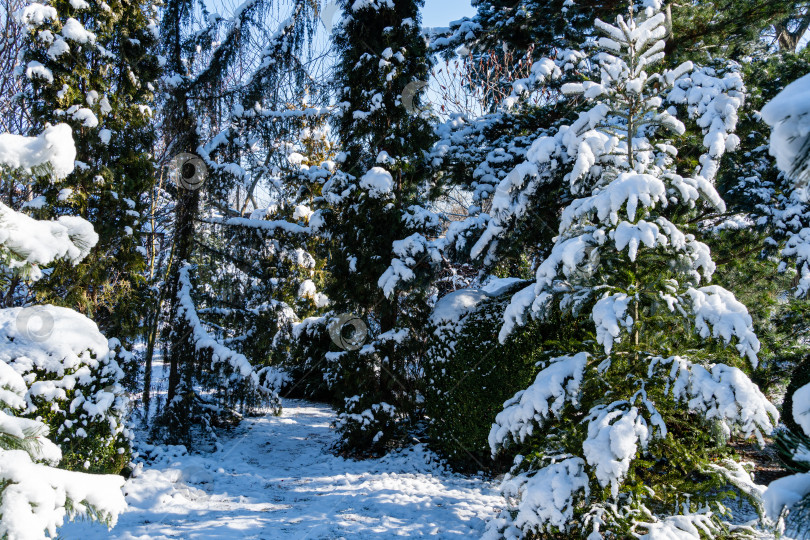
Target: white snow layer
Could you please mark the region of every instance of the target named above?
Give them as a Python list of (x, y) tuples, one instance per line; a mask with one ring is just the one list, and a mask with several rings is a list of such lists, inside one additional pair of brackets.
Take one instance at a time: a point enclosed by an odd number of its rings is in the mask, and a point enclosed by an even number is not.
[(806, 473), (795, 474), (782, 478), (778, 479), (770, 483), (763, 496), (766, 514), (773, 520), (778, 519), (784, 507), (790, 509), (792, 506), (810, 494), (810, 472)]
[(393, 179), (390, 173), (386, 170), (380, 167), (373, 167), (361, 177), (360, 186), (369, 191), (369, 196), (376, 199), (386, 198), (392, 193), (394, 185)]
[(334, 412), (325, 405), (284, 399), (282, 415), (246, 418), (230, 439), (222, 439), (222, 449), (212, 454), (188, 455), (177, 447), (162, 451), (153, 464), (137, 471), (124, 487), (130, 510), (121, 516), (117, 528), (109, 532), (102, 526), (89, 523), (70, 523), (59, 531), (65, 538), (164, 540), (171, 538), (271, 538), (275, 540), (333, 538), (389, 539), (394, 537), (475, 538), (482, 535), (487, 518), (504, 502), (492, 482), (448, 473), (422, 445), (399, 451), (378, 459), (348, 460), (334, 455), (329, 449), (338, 436), (330, 426), (335, 420)]
[(810, 436), (810, 383), (801, 387), (794, 392), (792, 398), (792, 413), (794, 420), (802, 429), (806, 435)]
[(89, 222), (77, 216), (63, 216), (54, 221), (36, 220), (24, 214), (15, 211), (0, 202), (0, 249), (8, 250), (12, 256), (9, 266), (13, 269), (30, 265), (34, 267), (31, 277), (36, 280), (42, 275), (38, 267), (48, 265), (58, 259), (64, 259), (75, 264), (82, 260), (98, 242), (98, 236)]
[(72, 129), (66, 124), (58, 124), (46, 128), (41, 134), (35, 137), (28, 137), (6, 133), (0, 133), (0, 165), (12, 169), (20, 169), (28, 173), (49, 165), (53, 173), (58, 178), (64, 178), (73, 171), (76, 151), (72, 136)]
[(510, 399), (504, 403), (504, 410), (498, 413), (489, 435), (489, 444), (493, 453), (508, 440), (522, 441), (533, 433), (535, 426), (542, 427), (546, 420), (552, 417), (559, 417), (565, 403), (576, 403), (588, 355), (584, 351), (572, 356), (564, 356), (553, 359), (551, 364), (540, 372), (533, 383), (526, 389), (518, 392)]
[(581, 458), (571, 457), (544, 467), (532, 476), (522, 474), (506, 478), (501, 488), (506, 497), (518, 501), (517, 508), (518, 513), (514, 520), (514, 525), (523, 530), (541, 531), (547, 528), (555, 527), (561, 530), (566, 530), (569, 522), (572, 521), (576, 495), (589, 495), (589, 479), (585, 471), (585, 463)]
[(617, 497), (621, 481), (629, 470), (631, 461), (635, 458), (639, 446), (646, 448), (652, 433), (645, 420), (635, 406), (626, 411), (621, 408), (606, 407), (593, 413), (588, 425), (588, 437), (583, 443), (584, 456), (602, 487), (610, 487), (613, 499)]
[(772, 100), (762, 108), (761, 115), (763, 120), (771, 126), (770, 154), (776, 158), (778, 168), (788, 174), (793, 172), (797, 163), (810, 139), (810, 92), (810, 73), (791, 83)]
[(100, 332), (97, 325), (90, 319), (70, 309), (49, 305), (39, 305), (34, 307), (20, 308), (8, 308), (0, 310), (0, 341), (3, 345), (0, 349), (0, 362), (32, 365), (51, 372), (60, 373), (78, 368), (82, 363), (105, 358), (111, 353), (107, 340)]
[[(121, 490), (125, 478), (118, 475), (95, 475), (63, 470), (32, 462), (30, 456), (24, 450), (0, 450), (0, 483), (11, 482), (3, 489), (0, 504), (0, 537), (18, 540), (44, 540), (46, 530), (51, 538), (56, 537), (56, 529), (63, 525), (66, 516), (87, 515), (89, 505), (100, 514), (101, 519), (108, 519), (113, 526), (119, 514), (124, 511), (127, 505)], [(67, 500), (71, 502), (73, 508), (70, 512), (66, 509)]]
[(737, 368), (722, 364), (717, 364), (704, 367), (677, 356), (664, 359), (660, 358), (653, 359), (648, 370), (648, 375), (652, 376), (656, 368), (671, 365), (668, 376), (670, 381), (667, 391), (671, 391), (675, 398), (686, 402), (690, 409), (710, 420), (717, 419), (727, 434), (738, 434), (746, 438), (754, 436), (762, 443), (762, 434), (770, 434), (779, 419), (778, 411), (744, 372)]
[(695, 327), (702, 338), (712, 337), (716, 339), (721, 339), (727, 344), (731, 343), (732, 337), (737, 339), (736, 347), (741, 356), (746, 357), (755, 368), (758, 363), (757, 354), (760, 348), (760, 343), (753, 329), (752, 320), (744, 304), (738, 301), (732, 293), (719, 286), (706, 286), (699, 289), (690, 288), (687, 292), (691, 298), (693, 311), (695, 316)]

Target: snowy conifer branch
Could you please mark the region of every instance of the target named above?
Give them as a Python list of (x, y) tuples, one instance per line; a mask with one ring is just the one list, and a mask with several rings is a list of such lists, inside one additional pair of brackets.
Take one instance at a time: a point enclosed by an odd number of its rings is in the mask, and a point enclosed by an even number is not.
[(209, 333), (199, 318), (192, 296), (193, 288), (190, 278), (191, 265), (185, 263), (180, 269), (180, 288), (177, 293), (179, 304), (180, 315), (186, 320), (191, 330), (190, 339), (197, 351), (204, 350), (210, 352), (212, 359), (212, 367), (220, 370), (233, 382), (246, 382), (252, 387), (258, 389), (269, 399), (275, 398), (278, 388), (265, 386), (259, 375), (244, 355), (236, 352), (222, 344), (212, 336)]

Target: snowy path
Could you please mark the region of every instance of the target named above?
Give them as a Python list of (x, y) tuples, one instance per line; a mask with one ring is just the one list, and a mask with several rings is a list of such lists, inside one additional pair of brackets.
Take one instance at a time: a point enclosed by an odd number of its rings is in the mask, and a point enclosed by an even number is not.
[(198, 539), (221, 538), (271, 539), (378, 538), (429, 536), (440, 538), (479, 538), (486, 520), (503, 501), (492, 483), (448, 473), (430, 461), (429, 454), (420, 447), (374, 460), (353, 461), (334, 456), (328, 451), (336, 436), (329, 426), (335, 415), (328, 406), (297, 400), (285, 400), (282, 417), (247, 418), (222, 444), (222, 450), (204, 455), (165, 455), (125, 484), (129, 509), (110, 533), (104, 527), (85, 522), (68, 524), (59, 531), (64, 538), (88, 540), (98, 538), (141, 539), (188, 538)]

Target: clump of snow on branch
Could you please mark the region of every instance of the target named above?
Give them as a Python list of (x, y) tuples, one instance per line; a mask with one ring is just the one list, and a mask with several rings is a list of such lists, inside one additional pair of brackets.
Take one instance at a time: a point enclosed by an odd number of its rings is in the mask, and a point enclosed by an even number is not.
[[(90, 223), (78, 216), (63, 216), (54, 221), (39, 221), (12, 209), (0, 202), (0, 255), (6, 255), (8, 268), (25, 274), (33, 280), (42, 276), (40, 267), (49, 265), (60, 258), (75, 264), (82, 260), (97, 243), (98, 237)], [(6, 133), (0, 134), (0, 167), (41, 176), (51, 174), (61, 179), (73, 171), (76, 152), (70, 127), (65, 124), (47, 127), (38, 137), (23, 137)]]
[[(803, 207), (808, 201), (807, 186), (810, 169), (810, 75), (805, 75), (790, 84), (762, 109), (761, 114), (764, 121), (771, 126), (770, 154), (776, 158), (777, 167), (787, 176), (793, 186), (788, 197), (788, 207), (783, 210), (783, 217), (780, 221), (787, 222), (787, 241), (782, 252), (783, 257), (794, 259), (799, 271), (799, 282), (796, 289), (797, 296), (806, 296), (810, 290), (810, 229), (804, 226), (799, 217), (805, 212)], [(798, 230), (792, 229), (793, 222), (799, 225)]]
[(394, 182), (390, 173), (386, 170), (380, 167), (373, 167), (361, 177), (359, 186), (362, 188), (368, 190), (370, 197), (379, 199), (388, 197), (393, 192)]
[(696, 329), (702, 338), (712, 337), (722, 340), (729, 345), (734, 337), (738, 341), (735, 345), (741, 356), (746, 357), (755, 368), (758, 363), (757, 354), (760, 348), (760, 343), (753, 329), (753, 323), (745, 305), (738, 301), (730, 291), (718, 286), (708, 286), (698, 289), (691, 288), (686, 292), (690, 297), (695, 320)]
[(35, 137), (28, 137), (6, 133), (0, 134), (0, 166), (15, 170), (19, 169), (26, 173), (31, 173), (38, 170), (49, 169), (56, 178), (64, 178), (73, 171), (76, 151), (73, 141), (71, 128), (66, 124), (46, 127), (41, 134)]
[(652, 358), (647, 374), (652, 377), (658, 368), (665, 369), (669, 364), (667, 389), (675, 398), (686, 403), (690, 409), (703, 415), (708, 419), (718, 420), (727, 435), (737, 434), (746, 437), (756, 436), (759, 441), (763, 440), (762, 435), (771, 433), (779, 418), (779, 412), (744, 372), (737, 368), (722, 364), (716, 364), (706, 367), (677, 356), (666, 358)]
[(564, 406), (568, 403), (576, 403), (583, 377), (588, 356), (585, 352), (570, 356), (566, 356), (553, 359), (550, 364), (538, 374), (533, 384), (518, 393), (504, 404), (504, 410), (498, 413), (489, 435), (489, 443), (493, 453), (507, 441), (522, 441), (533, 434), (536, 427), (542, 427), (547, 420), (560, 415)]
[[(546, 531), (567, 530), (573, 517), (573, 510), (578, 498), (589, 495), (590, 489), (588, 476), (585, 472), (585, 463), (581, 458), (571, 457), (549, 465), (532, 474), (507, 475), (501, 487), (502, 494), (512, 503), (510, 510), (517, 513), (511, 525), (523, 531), (533, 531), (539, 533)], [(503, 519), (494, 518), (489, 525), (484, 538), (501, 538), (497, 530)]]
[(624, 294), (620, 293), (615, 295), (608, 295), (596, 302), (592, 311), (593, 320), (596, 327), (596, 335), (597, 343), (603, 345), (606, 354), (609, 354), (612, 348), (614, 340), (618, 338), (622, 327), (630, 328), (634, 321), (627, 311), (631, 298)]
[(792, 413), (794, 420), (802, 429), (806, 435), (810, 436), (810, 384), (807, 384), (794, 391), (792, 398)]
[(597, 479), (602, 487), (610, 487), (612, 497), (617, 498), (620, 482), (629, 470), (631, 461), (636, 455), (640, 447), (645, 450), (654, 433), (636, 407), (626, 408), (626, 403), (618, 402), (602, 408), (597, 407), (590, 412), (588, 420), (588, 436), (582, 446), (587, 463), (591, 466)]
[(804, 76), (789, 84), (773, 99), (761, 109), (761, 118), (771, 127), (770, 150), (771, 155), (775, 157), (779, 169), (803, 183), (806, 179), (808, 164), (807, 158), (810, 147), (810, 74)]

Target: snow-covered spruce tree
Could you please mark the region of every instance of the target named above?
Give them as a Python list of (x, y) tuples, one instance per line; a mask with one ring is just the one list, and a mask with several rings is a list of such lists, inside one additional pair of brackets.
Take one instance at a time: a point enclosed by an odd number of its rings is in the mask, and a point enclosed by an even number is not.
[[(103, 338), (92, 321), (73, 311), (52, 306), (0, 309), (0, 496), (0, 538), (53, 538), (66, 517), (82, 516), (100, 520), (112, 526), (126, 505), (121, 489), (124, 479), (116, 475), (98, 476), (53, 468), (67, 457), (71, 466), (80, 456), (63, 456), (61, 449), (46, 437), (51, 432), (74, 453), (81, 445), (98, 469), (97, 457), (105, 458), (103, 445), (120, 435), (121, 389), (117, 382), (120, 373)], [(74, 216), (65, 216), (53, 221), (37, 221), (0, 203), (0, 271), (4, 281), (11, 277), (33, 281), (42, 276), (42, 268), (61, 258), (77, 265), (99, 240), (88, 221)], [(0, 168), (3, 174), (16, 177), (20, 186), (26, 185), (32, 176), (63, 178), (73, 170), (76, 153), (69, 126), (60, 124), (46, 128), (37, 138), (0, 133)], [(127, 457), (122, 447), (121, 459)]]
[(516, 444), (522, 456), (502, 485), (508, 506), (489, 526), (488, 536), (557, 535), (617, 538), (633, 534), (666, 535), (695, 538), (728, 532), (723, 501), (732, 492), (756, 498), (750, 477), (725, 448), (728, 437), (759, 437), (770, 432), (778, 413), (740, 368), (756, 364), (759, 345), (745, 307), (728, 290), (707, 284), (715, 268), (707, 246), (698, 240), (692, 220), (700, 212), (724, 207), (712, 183), (722, 154), (735, 143), (733, 131), (740, 94), (714, 93), (703, 113), (707, 151), (689, 176), (680, 174), (675, 165), (676, 149), (671, 140), (684, 132), (684, 125), (663, 107), (666, 101), (677, 103), (691, 91), (700, 98), (700, 70), (688, 62), (671, 71), (659, 71), (666, 31), (659, 3), (653, 0), (611, 24), (595, 21), (601, 35), (593, 60), (599, 67), (600, 79), (563, 86), (563, 92), (582, 95), (592, 105), (569, 127), (534, 142), (525, 161), (499, 185), (500, 205), (522, 205), (521, 190), (548, 169), (564, 167), (575, 200), (564, 210), (552, 252), (538, 268), (536, 282), (515, 295), (505, 313), (502, 341), (529, 315), (544, 318), (555, 310), (589, 314), (594, 326), (594, 336), (573, 350), (549, 350), (534, 383), (506, 402), (489, 435), (492, 451)]
[[(241, 329), (251, 329), (258, 311), (270, 316), (285, 311), (283, 304), (271, 298), (257, 299), (255, 287), (240, 313), (230, 312), (238, 321), (229, 328), (219, 329), (214, 319), (219, 308), (221, 299), (205, 300), (206, 286), (194, 273), (225, 280), (231, 271), (239, 276), (233, 291), (273, 276), (247, 272), (242, 250), (234, 246), (216, 246), (218, 232), (229, 226), (230, 230), (225, 236), (238, 242), (239, 236), (252, 238), (245, 248), (263, 250), (276, 230), (305, 234), (306, 228), (294, 223), (280, 224), (270, 220), (242, 218), (250, 202), (255, 206), (254, 190), (264, 180), (272, 189), (277, 158), (286, 159), (274, 145), (285, 132), (279, 128), (285, 118), (298, 119), (305, 115), (283, 110), (289, 83), (284, 76), (301, 77), (300, 54), (312, 29), (315, 8), (304, 0), (293, 2), (291, 15), (282, 21), (263, 49), (254, 51), (255, 39), (264, 39), (264, 19), (275, 15), (275, 6), (261, 0), (241, 5), (229, 19), (203, 10), (201, 19), (193, 2), (175, 0), (165, 3), (161, 30), (162, 44), (169, 73), (164, 79), (163, 136), (170, 154), (196, 153), (204, 160), (210, 173), (201, 189), (190, 189), (180, 184), (173, 193), (172, 252), (163, 297), (168, 305), (168, 324), (171, 353), (168, 403), (157, 429), (163, 436), (189, 442), (189, 431), (195, 424), (204, 426), (220, 420), (216, 416), (231, 417), (234, 404), (252, 411), (252, 405), (276, 394), (263, 391), (268, 380), (278, 381), (278, 377), (261, 378), (258, 366), (252, 366), (233, 338), (246, 337)], [(198, 388), (212, 389), (216, 407), (207, 405)], [(248, 68), (248, 75), (241, 75), (240, 68)], [(229, 77), (232, 72), (240, 72), (240, 77)], [(215, 316), (204, 321), (199, 315)], [(219, 273), (218, 268), (228, 268), (228, 272)], [(264, 349), (254, 351), (260, 357)]]
[(421, 104), (422, 88), (427, 82), (429, 63), (425, 42), (420, 32), (419, 0), (360, 0), (341, 2), (345, 14), (335, 31), (335, 47), (340, 56), (334, 79), (339, 110), (334, 128), (344, 150), (337, 159), (338, 169), (322, 187), (321, 205), (309, 222), (328, 240), (330, 256), (326, 269), (330, 278), (325, 289), (336, 313), (349, 313), (365, 319), (371, 335), (360, 350), (337, 351), (334, 355), (339, 374), (333, 390), (340, 401), (338, 424), (344, 448), (373, 453), (383, 449), (412, 408), (415, 398), (414, 375), (418, 370), (415, 364), (428, 311), (425, 278), (434, 262), (420, 254), (413, 260), (414, 270), (400, 265), (394, 269), (423, 276), (405, 295), (395, 290), (389, 276), (384, 276), (394, 257), (411, 257), (409, 234), (434, 235), (439, 221), (420, 204), (426, 195), (428, 169), (424, 154), (432, 142), (432, 130)]
[(144, 283), (145, 255), (141, 233), (147, 210), (147, 197), (155, 178), (152, 153), (155, 131), (151, 124), (154, 84), (160, 72), (155, 46), (157, 41), (154, 6), (152, 0), (138, 0), (133, 2), (88, 0), (83, 1), (54, 0), (43, 4), (29, 3), (19, 15), (27, 30), (22, 70), (26, 82), (24, 98), (30, 110), (35, 130), (63, 121), (72, 127), (77, 153), (77, 168), (63, 180), (39, 182), (35, 201), (39, 217), (78, 215), (90, 220), (99, 236), (97, 248), (77, 266), (59, 262), (36, 286), (38, 300), (76, 308), (92, 317), (106, 333), (130, 343), (139, 333), (142, 307), (148, 294)]

